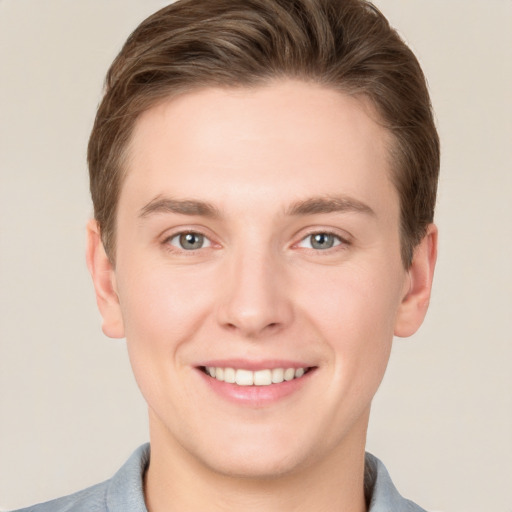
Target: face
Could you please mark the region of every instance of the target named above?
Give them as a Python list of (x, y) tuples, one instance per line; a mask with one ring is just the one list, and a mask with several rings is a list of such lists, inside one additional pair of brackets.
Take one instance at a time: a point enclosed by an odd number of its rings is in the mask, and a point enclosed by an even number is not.
[(167, 100), (149, 110), (138, 120), (129, 149), (129, 164), (118, 207), (116, 267), (107, 270), (113, 291), (100, 301), (106, 334), (125, 337), (136, 379), (149, 407), (152, 443), (165, 444), (177, 457), (190, 456), (204, 466), (226, 475), (267, 476), (288, 473), (334, 458), (364, 443), (370, 403), (385, 371), (394, 332), (415, 330), (424, 315), (408, 316), (407, 309), (415, 285), (400, 259), (399, 200), (390, 179), (387, 132), (374, 120), (371, 109), (361, 101), (316, 85), (287, 81), (253, 89), (205, 89)]

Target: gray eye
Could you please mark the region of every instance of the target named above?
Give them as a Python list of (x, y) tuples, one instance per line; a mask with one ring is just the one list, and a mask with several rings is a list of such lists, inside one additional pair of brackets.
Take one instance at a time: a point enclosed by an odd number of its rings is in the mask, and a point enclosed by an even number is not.
[(330, 249), (335, 245), (336, 239), (334, 235), (326, 233), (317, 233), (310, 236), (310, 243), (312, 248), (320, 250)]
[(177, 235), (173, 237), (170, 241), (171, 245), (187, 251), (195, 250), (210, 246), (209, 240), (203, 235), (199, 233), (193, 232), (186, 232)]
[(299, 247), (310, 249), (319, 250), (328, 250), (345, 242), (338, 236), (334, 234), (327, 232), (316, 232), (318, 233), (313, 233), (307, 236), (299, 242)]

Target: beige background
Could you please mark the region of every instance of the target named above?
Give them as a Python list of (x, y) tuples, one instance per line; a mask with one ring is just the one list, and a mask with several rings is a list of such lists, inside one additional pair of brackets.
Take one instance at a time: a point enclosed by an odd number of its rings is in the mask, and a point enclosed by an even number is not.
[[(111, 476), (136, 446), (147, 439), (145, 407), (131, 376), (123, 343), (104, 338), (84, 260), (84, 227), (90, 211), (85, 161), (86, 143), (106, 68), (135, 24), (166, 2), (153, 0), (0, 0), (0, 509), (14, 508), (68, 493)], [(421, 331), (411, 340), (396, 340), (388, 373), (375, 401), (368, 448), (384, 460), (400, 490), (429, 509), (444, 512), (511, 512), (512, 466), (512, 151), (512, 2), (508, 0), (378, 0), (378, 4), (418, 54), (429, 80), (443, 144), (443, 164), (437, 220), (441, 230), (439, 263), (430, 314)]]

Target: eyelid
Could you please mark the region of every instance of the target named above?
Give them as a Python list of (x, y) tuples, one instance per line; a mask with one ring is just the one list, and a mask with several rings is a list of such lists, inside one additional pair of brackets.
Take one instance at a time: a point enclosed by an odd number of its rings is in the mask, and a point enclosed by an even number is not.
[[(209, 230), (196, 226), (181, 226), (166, 230), (160, 235), (161, 243), (165, 248), (171, 252), (180, 253), (193, 254), (204, 249), (208, 249), (221, 245), (214, 241), (214, 237), (209, 232)], [(187, 250), (182, 248), (177, 245), (169, 243), (172, 240), (184, 234), (195, 234), (203, 236), (208, 242), (207, 246), (196, 249)]]
[[(174, 247), (175, 247), (181, 250), (185, 250), (182, 248), (177, 244), (172, 243), (173, 240), (178, 239), (183, 235), (194, 234), (192, 235), (197, 235), (202, 236), (203, 240), (207, 241), (207, 245), (205, 245), (196, 250), (207, 248), (212, 246), (212, 243), (210, 239), (205, 235), (196, 231), (187, 231), (183, 232), (177, 233), (176, 234), (169, 236), (165, 241)], [(186, 250), (186, 252), (191, 252), (194, 250)]]
[[(198, 226), (181, 226), (165, 230), (161, 236), (161, 244), (165, 246), (170, 251), (192, 254), (203, 249), (208, 249), (214, 247), (219, 247), (223, 244), (215, 241), (215, 237), (212, 236), (208, 230)], [(297, 241), (291, 244), (291, 248), (298, 247), (300, 243), (315, 234), (326, 234), (334, 237), (340, 242), (330, 248), (321, 250), (312, 248), (302, 248), (317, 253), (323, 252), (328, 253), (340, 248), (340, 245), (343, 249), (352, 244), (351, 235), (345, 232), (340, 233), (340, 230), (332, 228), (323, 228), (320, 226), (314, 226), (301, 231), (301, 233), (294, 237)], [(187, 250), (170, 243), (170, 240), (188, 233), (198, 234), (202, 236), (208, 241), (208, 245), (195, 250)]]
[[(311, 249), (316, 251), (317, 250), (324, 252), (334, 248), (337, 247), (343, 243), (343, 241), (337, 236), (330, 233), (314, 233), (312, 234), (307, 236), (300, 241), (299, 240), (299, 245), (307, 241), (308, 241), (308, 246), (303, 248)], [(318, 234), (326, 235), (333, 238), (333, 245), (324, 249), (319, 249), (312, 246), (310, 239), (314, 236)]]
[(347, 233), (343, 234), (338, 230), (332, 228), (312, 227), (307, 229), (305, 233), (301, 232), (299, 240), (291, 245), (294, 247), (299, 247), (299, 244), (304, 241), (308, 238), (314, 235), (319, 234), (323, 234), (333, 236), (340, 242), (330, 248), (321, 250), (312, 248), (304, 248), (302, 249), (314, 251), (315, 253), (323, 252), (327, 253), (333, 250), (339, 249), (341, 245), (344, 248), (351, 245), (351, 236)]

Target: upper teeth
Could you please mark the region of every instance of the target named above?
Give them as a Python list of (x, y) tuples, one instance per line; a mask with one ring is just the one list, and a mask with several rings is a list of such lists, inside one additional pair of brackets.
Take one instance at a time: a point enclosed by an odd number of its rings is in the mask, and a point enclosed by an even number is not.
[(241, 386), (262, 386), (281, 383), (284, 381), (289, 381), (303, 376), (307, 368), (285, 368), (265, 369), (256, 371), (252, 371), (243, 369), (238, 369), (218, 367), (205, 367), (206, 373), (217, 380), (229, 383), (235, 383)]

